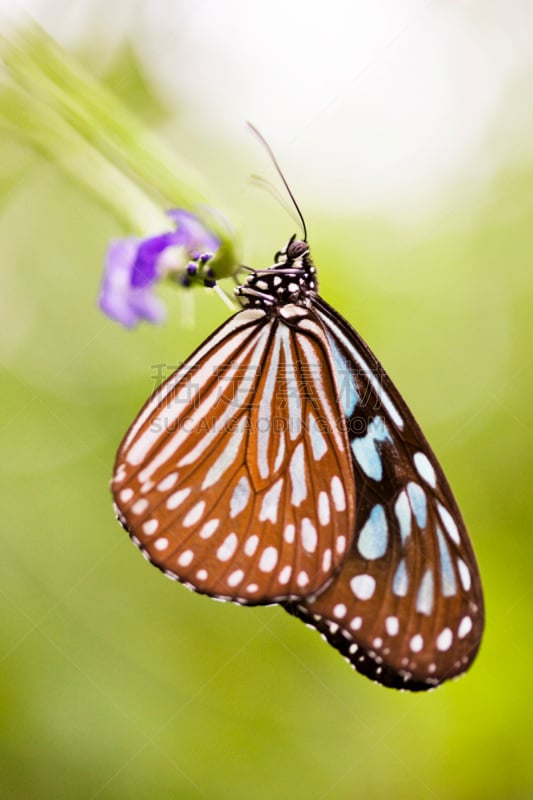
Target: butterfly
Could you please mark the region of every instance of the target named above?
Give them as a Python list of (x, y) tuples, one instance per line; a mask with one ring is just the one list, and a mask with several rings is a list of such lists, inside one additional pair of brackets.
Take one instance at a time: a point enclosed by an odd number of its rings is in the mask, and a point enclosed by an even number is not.
[(415, 691), (429, 689), (467, 670), (478, 650), (484, 623), (482, 589), (476, 561), (461, 514), (440, 465), (407, 406), (372, 352), (348, 322), (319, 296), (316, 270), (306, 240), (292, 238), (267, 269), (253, 270), (235, 292), (243, 308), (217, 329), (150, 398), (129, 430), (118, 451), (112, 485), (118, 519), (147, 559), (169, 576), (201, 594), (250, 606), (277, 603), (315, 629), (359, 671), (382, 685)]

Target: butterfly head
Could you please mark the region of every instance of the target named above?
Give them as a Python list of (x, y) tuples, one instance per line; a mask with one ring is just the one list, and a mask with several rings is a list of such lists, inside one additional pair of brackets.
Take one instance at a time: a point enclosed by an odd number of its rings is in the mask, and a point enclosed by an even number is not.
[(264, 310), (277, 312), (280, 308), (290, 304), (306, 306), (309, 298), (317, 294), (318, 286), (315, 267), (312, 262), (308, 243), (293, 236), (284, 248), (275, 254), (275, 264), (264, 270), (253, 270), (244, 284), (236, 288), (235, 293), (242, 301), (244, 305), (263, 308)]

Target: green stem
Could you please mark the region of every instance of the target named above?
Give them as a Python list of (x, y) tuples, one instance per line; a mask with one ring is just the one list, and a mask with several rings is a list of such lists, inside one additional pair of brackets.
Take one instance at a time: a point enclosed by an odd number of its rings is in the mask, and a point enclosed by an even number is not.
[(207, 207), (207, 197), (211, 195), (201, 178), (186, 160), (180, 158), (149, 130), (106, 88), (90, 76), (33, 22), (9, 40), (0, 36), (0, 53), (6, 77), (0, 90), (0, 125), (14, 137), (23, 138), (33, 147), (55, 162), (94, 195), (117, 216), (128, 230), (144, 235), (170, 228), (168, 220), (159, 208), (180, 207), (196, 213), (208, 228), (218, 235), (222, 245), (213, 266), (218, 278), (231, 273), (236, 264), (234, 235)]

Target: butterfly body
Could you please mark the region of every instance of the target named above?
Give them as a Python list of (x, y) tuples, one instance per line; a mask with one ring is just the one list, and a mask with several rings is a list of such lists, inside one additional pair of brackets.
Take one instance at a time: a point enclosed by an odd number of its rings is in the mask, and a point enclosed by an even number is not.
[(427, 689), (466, 670), (476, 654), (483, 626), (483, 605), (479, 575), (464, 523), (445, 477), (422, 432), (378, 361), (351, 326), (319, 297), (316, 273), (306, 242), (291, 240), (268, 269), (253, 271), (236, 292), (244, 308), (222, 325), (148, 401), (119, 448), (112, 487), (119, 519), (146, 556), (165, 573), (204, 594), (249, 605), (280, 603), (291, 613), (317, 629), (357, 670), (386, 685), (414, 690)]

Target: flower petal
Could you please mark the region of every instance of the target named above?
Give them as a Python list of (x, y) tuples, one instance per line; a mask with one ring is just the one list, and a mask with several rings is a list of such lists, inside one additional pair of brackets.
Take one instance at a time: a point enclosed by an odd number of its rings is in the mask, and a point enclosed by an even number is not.
[(188, 263), (196, 272), (203, 271), (199, 278), (206, 286), (211, 277), (209, 270), (203, 269), (220, 245), (219, 239), (208, 231), (196, 216), (184, 210), (175, 209), (167, 212), (178, 229), (142, 239), (130, 238), (112, 241), (107, 252), (104, 276), (99, 297), (99, 305), (106, 315), (127, 327), (133, 327), (143, 319), (153, 323), (161, 322), (166, 316), (164, 304), (152, 293), (156, 283), (168, 274), (178, 283), (193, 282), (186, 271)]
[(134, 326), (138, 320), (136, 314), (129, 308), (128, 297), (130, 286), (131, 272), (138, 249), (138, 240), (131, 238), (112, 241), (107, 252), (104, 275), (100, 292), (99, 303), (101, 309), (109, 317), (128, 327)]
[(136, 313), (139, 321), (143, 319), (155, 324), (163, 322), (166, 318), (166, 308), (163, 302), (158, 298), (148, 289), (133, 289), (130, 294), (129, 299), (129, 303), (130, 309)]
[(188, 211), (181, 209), (170, 209), (166, 213), (173, 221), (177, 227), (176, 236), (179, 237), (179, 241), (175, 240), (174, 244), (183, 244), (190, 253), (197, 251), (215, 253), (220, 245), (220, 240), (213, 234), (208, 231), (198, 217)]
[(164, 250), (175, 243), (176, 232), (171, 232), (143, 240), (138, 247), (136, 258), (133, 267), (131, 275), (131, 285), (135, 287), (145, 287), (150, 285), (158, 279), (157, 264), (158, 258)]

